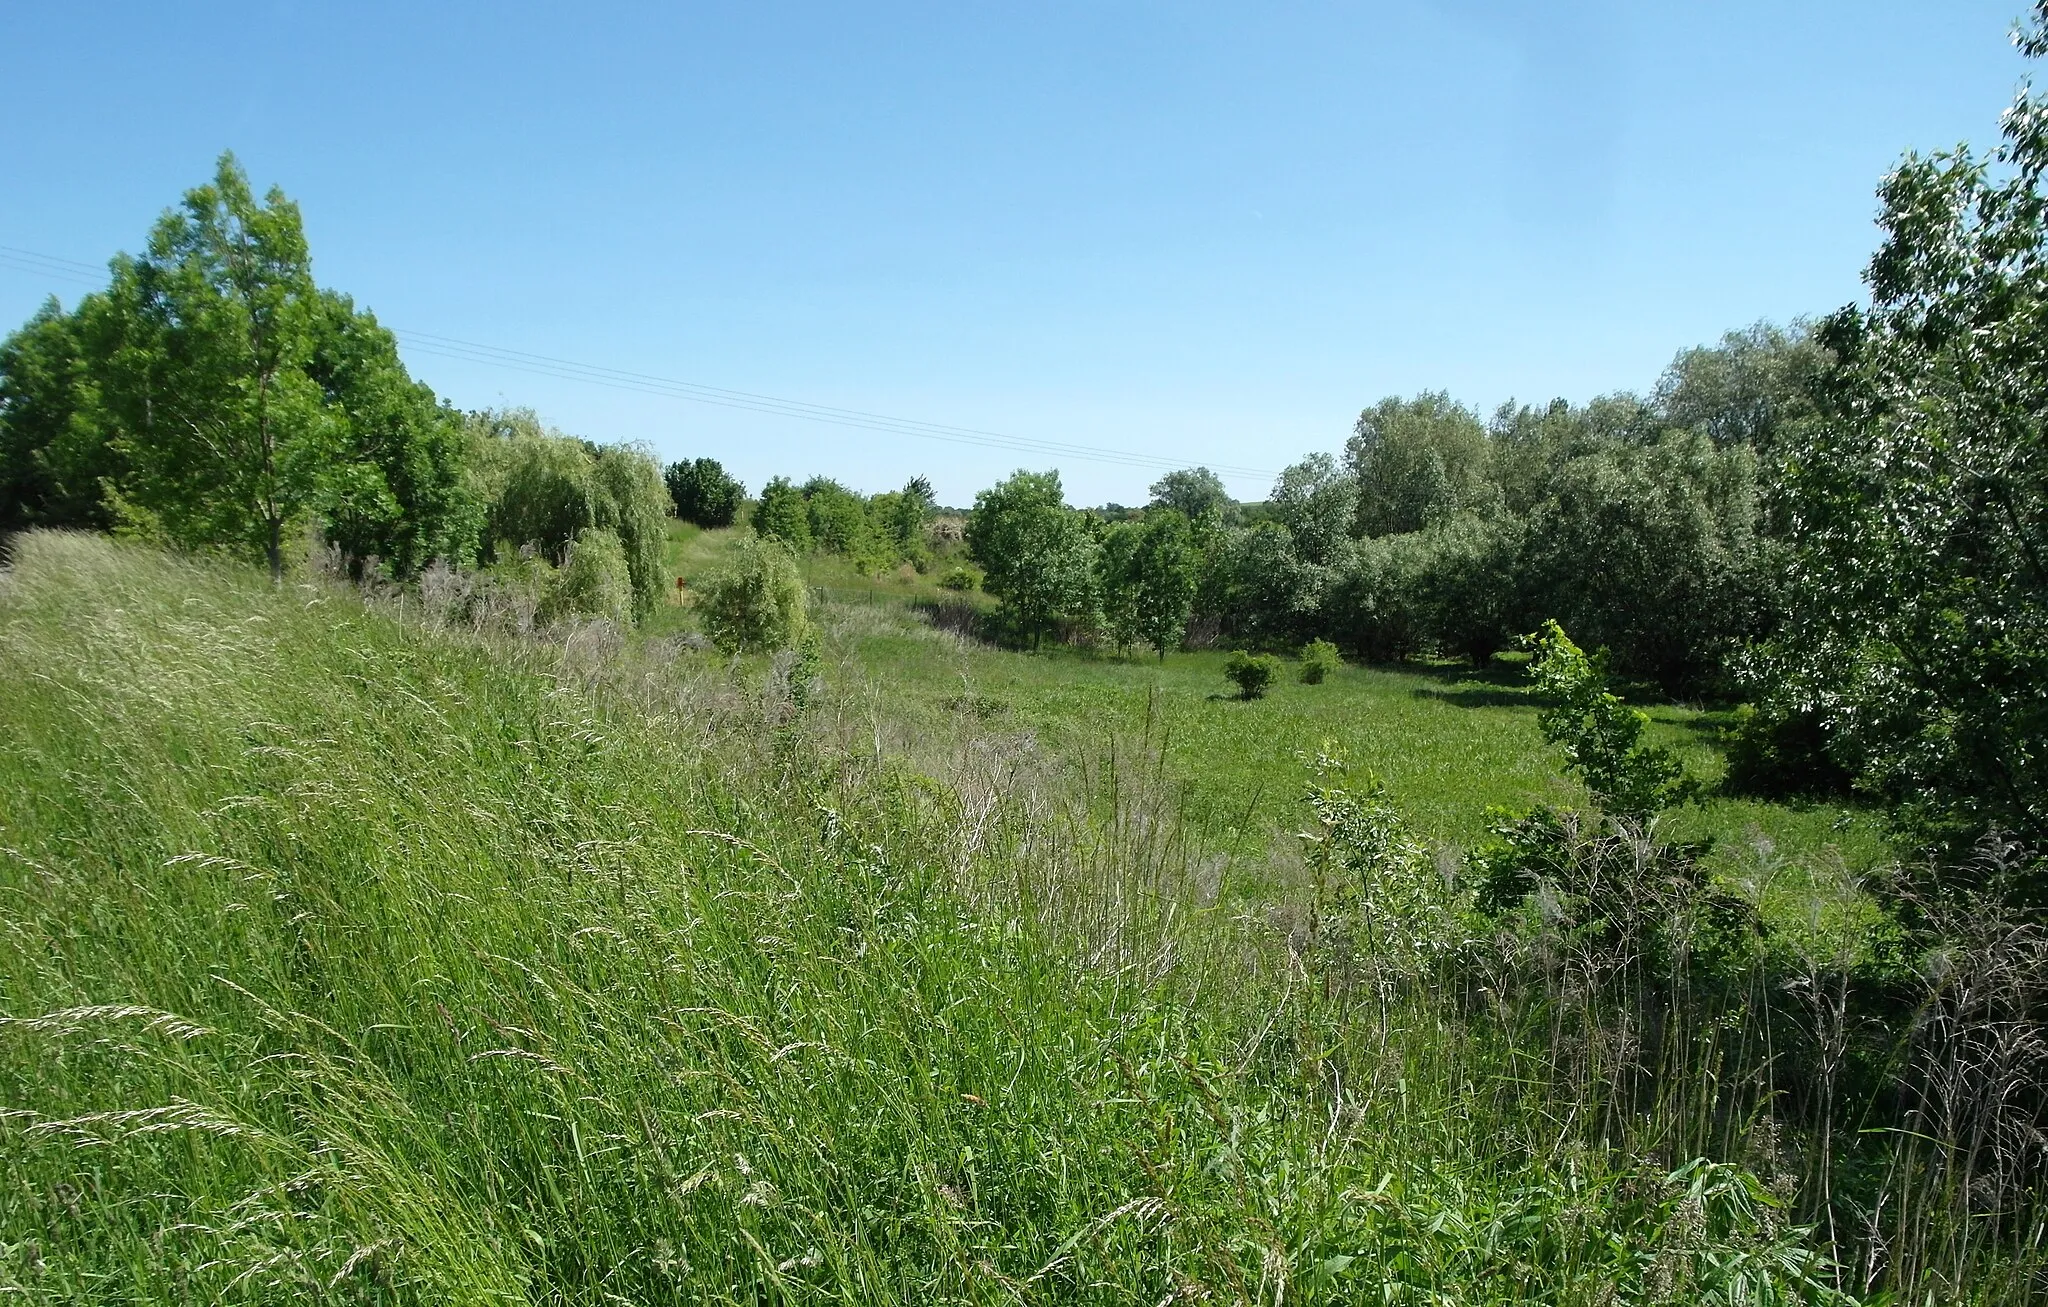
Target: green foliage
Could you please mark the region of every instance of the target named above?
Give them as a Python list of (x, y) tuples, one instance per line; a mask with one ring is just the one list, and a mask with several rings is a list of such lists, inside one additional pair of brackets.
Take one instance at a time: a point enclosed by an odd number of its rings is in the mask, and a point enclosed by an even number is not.
[(1681, 797), (1683, 769), (1669, 751), (1643, 739), (1650, 721), (1641, 711), (1628, 707), (1608, 689), (1603, 659), (1589, 658), (1553, 619), (1526, 640), (1532, 654), (1530, 678), (1548, 701), (1538, 720), (1545, 737), (1563, 751), (1567, 770), (1581, 779), (1602, 811), (1626, 820), (1641, 821)]
[(751, 518), (753, 529), (761, 538), (777, 540), (798, 557), (811, 551), (813, 543), (808, 507), (802, 494), (787, 477), (775, 477), (764, 486)]
[(1495, 496), (1488, 468), (1487, 434), (1477, 415), (1440, 392), (1426, 392), (1408, 401), (1390, 397), (1361, 413), (1345, 451), (1346, 464), (1358, 487), (1354, 529), (1360, 535), (1375, 536), (1412, 532), (1447, 520), (1456, 513), (1488, 507)]
[(1852, 776), (1828, 751), (1828, 739), (1821, 716), (1816, 712), (1788, 712), (1782, 705), (1767, 701), (1764, 705), (1738, 704), (1725, 739), (1728, 767), (1723, 784), (1731, 792), (1773, 796), (1843, 795), (1848, 792)]
[(1337, 646), (1327, 640), (1317, 639), (1307, 643), (1300, 651), (1299, 680), (1307, 684), (1320, 684), (1342, 666), (1342, 660)]
[(109, 312), (105, 298), (95, 296), (75, 316), (66, 314), (53, 297), (27, 323), (0, 343), (0, 533), (35, 526), (102, 528), (112, 525), (103, 486), (118, 479), (122, 462), (90, 408), (91, 369), (84, 339), (88, 318), (101, 319)]
[(1237, 686), (1240, 698), (1247, 701), (1262, 698), (1277, 677), (1279, 670), (1279, 659), (1269, 654), (1253, 654), (1239, 649), (1231, 654), (1224, 667), (1225, 676)]
[(474, 413), (468, 421), (477, 488), (489, 505), (485, 528), (493, 559), (500, 544), (533, 547), (559, 565), (567, 561), (571, 545), (588, 530), (601, 529), (615, 536), (628, 566), (633, 616), (642, 618), (661, 601), (665, 570), (663, 558), (671, 499), (652, 457), (639, 448), (595, 445), (545, 429), (530, 410)]
[(1013, 626), (1035, 647), (1059, 620), (1092, 617), (1097, 605), (1096, 541), (1083, 514), (1066, 506), (1058, 472), (1020, 472), (978, 495), (964, 534), (970, 556), (984, 569), (983, 589), (1002, 600)]
[(1112, 524), (1103, 534), (1098, 555), (1099, 590), (1104, 621), (1119, 648), (1141, 641), (1152, 646), (1162, 661), (1168, 648), (1178, 646), (1184, 636), (1197, 589), (1201, 556), (1190, 521), (1175, 508), (1153, 508), (1142, 517)]
[(1211, 529), (1232, 524), (1238, 508), (1218, 476), (1204, 466), (1169, 472), (1149, 488), (1151, 507), (1174, 509), (1200, 528)]
[[(1785, 443), (1781, 509), (1790, 523), (1786, 622), (1760, 667), (1774, 714), (1818, 714), (1834, 751), (1857, 768), (1859, 784), (1895, 807), (1908, 830), (1926, 840), (1962, 847), (1991, 825), (2012, 832), (2038, 851), (2048, 841), (2048, 534), (2048, 458), (2038, 397), (2048, 388), (2048, 190), (2048, 98), (2024, 88), (2002, 121), (2003, 142), (1985, 159), (1967, 152), (1906, 157), (1881, 186), (1883, 244), (1869, 267), (1870, 310), (1842, 310), (1819, 333), (1840, 362), (1827, 384), (1827, 414)], [(2019, 42), (2031, 59), (2048, 55), (2048, 7), (2037, 4)]]
[(783, 542), (773, 537), (745, 537), (737, 542), (726, 564), (699, 587), (698, 608), (707, 632), (719, 648), (728, 652), (779, 650), (794, 647), (803, 641), (809, 628), (807, 593), (795, 559)]
[(1293, 646), (1318, 627), (1333, 572), (1311, 563), (1298, 552), (1292, 532), (1282, 523), (1268, 521), (1225, 533), (1213, 546), (1207, 585), (1209, 601), (1234, 636), (1263, 646)]
[(1553, 616), (1590, 642), (1610, 649), (1618, 669), (1652, 678), (1673, 692), (1712, 682), (1743, 639), (1758, 632), (1755, 456), (1746, 446), (1720, 450), (1703, 435), (1674, 435), (1648, 446), (1608, 445), (1563, 463), (1529, 517), (1518, 562), (1518, 581), (1533, 612)]
[(1326, 740), (1310, 763), (1312, 775), (1304, 796), (1315, 817), (1315, 828), (1299, 835), (1316, 894), (1314, 959), (1329, 984), (1370, 984), (1383, 992), (1389, 984), (1427, 979), (1465, 943), (1465, 904), (1438, 868), (1431, 850), (1391, 802), (1383, 781), (1367, 772), (1355, 786), (1342, 785), (1348, 767), (1334, 743)]
[(1339, 560), (1343, 543), (1350, 537), (1357, 499), (1357, 484), (1330, 455), (1317, 453), (1282, 470), (1266, 503), (1275, 520), (1286, 527), (1296, 553), (1307, 565), (1328, 566)]
[(392, 336), (344, 296), (315, 288), (298, 208), (274, 189), (259, 203), (234, 157), (223, 154), (212, 183), (195, 189), (158, 223), (141, 258), (117, 258), (108, 289), (87, 296), (69, 316), (52, 302), (0, 349), (0, 523), (109, 527), (119, 520), (170, 543), (264, 559), (277, 577), (304, 528), (316, 525), (360, 573), (374, 557), (394, 575), (411, 576), (437, 557), (461, 564), (472, 556), (481, 506), (466, 480), (460, 420), (405, 374)]
[(959, 592), (969, 592), (980, 588), (981, 580), (980, 575), (971, 567), (957, 566), (949, 569), (941, 575), (937, 583), (943, 589)]
[(718, 461), (707, 457), (670, 463), (662, 474), (676, 516), (680, 519), (708, 529), (726, 528), (734, 524), (745, 497), (745, 489), (741, 482), (729, 475)]
[(552, 624), (576, 618), (601, 619), (624, 625), (634, 617), (634, 596), (627, 554), (617, 534), (607, 528), (585, 528), (568, 547), (563, 563), (548, 578), (538, 613), (541, 621)]
[(1772, 451), (1794, 427), (1812, 420), (1819, 412), (1817, 400), (1832, 360), (1806, 320), (1798, 320), (1784, 328), (1762, 321), (1742, 330), (1726, 332), (1718, 344), (1680, 351), (1658, 382), (1653, 401), (1665, 420), (1676, 426), (1704, 433), (1720, 446), (1746, 445), (1759, 451)]

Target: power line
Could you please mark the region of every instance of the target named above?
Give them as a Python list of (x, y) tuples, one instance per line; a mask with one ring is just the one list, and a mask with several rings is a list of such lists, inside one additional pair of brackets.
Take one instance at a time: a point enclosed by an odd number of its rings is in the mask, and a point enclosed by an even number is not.
[[(1188, 466), (1186, 461), (1104, 447), (1028, 437), (826, 405), (618, 369), (428, 333), (393, 328), (414, 353), (696, 403), (881, 433), (1058, 458), (1071, 458), (1150, 470), (1171, 470)], [(105, 273), (85, 263), (0, 244), (0, 266), (77, 283), (101, 284)], [(1270, 478), (1270, 470), (1227, 464), (1213, 464), (1216, 472), (1244, 478)]]

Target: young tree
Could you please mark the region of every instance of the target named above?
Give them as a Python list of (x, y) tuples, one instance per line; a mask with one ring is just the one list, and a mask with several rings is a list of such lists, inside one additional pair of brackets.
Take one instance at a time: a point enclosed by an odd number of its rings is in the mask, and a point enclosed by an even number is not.
[(1268, 503), (1277, 520), (1289, 530), (1294, 549), (1305, 562), (1319, 567), (1337, 563), (1343, 542), (1350, 537), (1358, 485), (1329, 454), (1317, 453), (1283, 470), (1273, 488)]
[(1162, 663), (1169, 647), (1178, 646), (1185, 634), (1195, 594), (1201, 558), (1190, 521), (1175, 508), (1155, 508), (1139, 523), (1130, 569), (1134, 582), (1134, 632), (1153, 647)]
[(1426, 392), (1409, 401), (1391, 397), (1360, 413), (1345, 452), (1346, 463), (1359, 488), (1353, 527), (1359, 535), (1374, 536), (1414, 531), (1446, 520), (1457, 512), (1485, 508), (1494, 497), (1488, 472), (1489, 448), (1485, 430), (1477, 415), (1440, 392)]
[(966, 527), (966, 542), (971, 556), (985, 571), (984, 589), (1003, 600), (1017, 628), (1035, 647), (1060, 618), (1084, 616), (1095, 608), (1096, 542), (1083, 515), (1065, 504), (1058, 471), (1040, 473), (1020, 472), (978, 495)]
[(782, 540), (772, 537), (744, 537), (737, 542), (726, 564), (702, 586), (698, 608), (713, 642), (725, 652), (769, 651), (796, 646), (809, 628), (807, 595), (796, 560)]

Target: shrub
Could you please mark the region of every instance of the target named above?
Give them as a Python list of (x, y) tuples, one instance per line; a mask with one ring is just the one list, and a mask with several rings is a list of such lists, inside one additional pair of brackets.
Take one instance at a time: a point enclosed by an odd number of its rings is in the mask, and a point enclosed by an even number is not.
[(1241, 650), (1231, 653), (1225, 667), (1225, 675), (1238, 686), (1241, 698), (1248, 701), (1263, 697), (1277, 675), (1279, 668), (1278, 660), (1270, 655), (1254, 655)]
[(1588, 657), (1553, 619), (1525, 640), (1532, 652), (1531, 677), (1551, 701), (1539, 714), (1539, 725), (1547, 740), (1563, 749), (1567, 768), (1584, 782), (1601, 809), (1615, 816), (1639, 820), (1668, 805), (1683, 793), (1682, 769), (1669, 750), (1644, 742), (1648, 716), (1627, 706), (1608, 690), (1604, 657)]
[(604, 619), (623, 624), (631, 619), (634, 599), (627, 554), (616, 533), (604, 528), (591, 528), (580, 532), (570, 547), (563, 565), (548, 578), (538, 616), (545, 622), (553, 623), (576, 617)]
[(1817, 711), (1786, 710), (1768, 702), (1762, 705), (1739, 704), (1724, 739), (1729, 766), (1722, 786), (1730, 792), (1767, 796), (1792, 795), (1836, 795), (1848, 793), (1852, 779), (1848, 771), (1827, 751), (1828, 740), (1824, 722)]
[(968, 592), (978, 589), (980, 585), (980, 577), (973, 569), (966, 567), (954, 567), (945, 572), (937, 582), (940, 587), (951, 591)]
[(793, 555), (778, 539), (743, 538), (737, 542), (728, 565), (704, 584), (698, 604), (706, 630), (719, 649), (728, 652), (775, 650), (798, 645), (809, 627), (805, 586)]
[(745, 495), (745, 486), (729, 475), (717, 461), (708, 457), (671, 463), (664, 472), (664, 479), (678, 518), (706, 528), (723, 528), (733, 525)]
[(1302, 648), (1300, 656), (1299, 679), (1306, 684), (1320, 684), (1342, 665), (1337, 647), (1327, 640), (1317, 639), (1311, 641)]

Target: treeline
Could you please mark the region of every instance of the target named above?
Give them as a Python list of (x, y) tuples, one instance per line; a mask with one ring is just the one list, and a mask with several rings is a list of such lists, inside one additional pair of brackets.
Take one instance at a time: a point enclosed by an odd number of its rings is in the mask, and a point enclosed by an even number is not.
[(1035, 642), (1057, 630), (1077, 639), (1168, 649), (1188, 636), (1280, 649), (1327, 638), (1361, 659), (1390, 660), (1420, 654), (1465, 655), (1480, 663), (1550, 617), (1610, 654), (1616, 669), (1682, 692), (1725, 687), (1735, 653), (1773, 627), (1780, 524), (1767, 509), (1767, 474), (1785, 433), (1811, 420), (1829, 355), (1803, 323), (1784, 328), (1760, 325), (1679, 355), (1650, 396), (1612, 395), (1587, 404), (1503, 405), (1488, 419), (1439, 392), (1384, 400), (1361, 413), (1341, 455), (1315, 454), (1284, 470), (1264, 504), (1237, 505), (1205, 468), (1171, 474), (1155, 485), (1145, 509), (1083, 512), (1065, 505), (1056, 474), (1020, 473), (978, 498), (967, 541), (1021, 638)]
[(113, 259), (109, 285), (66, 312), (54, 299), (0, 345), (0, 533), (32, 527), (108, 530), (195, 550), (252, 558), (282, 577), (311, 539), (352, 575), (410, 581), (438, 562), (524, 591), (540, 619), (598, 615), (623, 621), (646, 612), (661, 598), (662, 547), (673, 498), (653, 460), (638, 447), (593, 444), (546, 429), (529, 410), (462, 414), (406, 372), (392, 334), (342, 293), (316, 286), (298, 207), (275, 189), (259, 201), (232, 155), (223, 155), (212, 183), (192, 191), (157, 223), (143, 254)]

